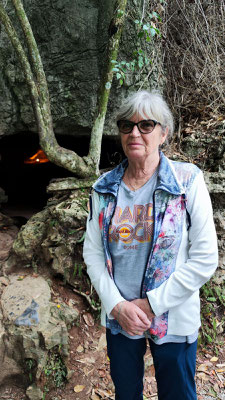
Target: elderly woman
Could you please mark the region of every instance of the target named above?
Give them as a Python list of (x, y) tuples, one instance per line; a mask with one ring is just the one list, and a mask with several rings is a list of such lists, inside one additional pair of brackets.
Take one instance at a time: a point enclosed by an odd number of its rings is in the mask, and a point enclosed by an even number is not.
[(193, 164), (171, 161), (160, 151), (160, 147), (173, 132), (173, 120), (170, 110), (160, 94), (141, 90), (128, 98), (119, 110), (117, 122), (123, 149), (127, 158), (116, 168), (100, 177), (93, 186), (93, 192), (84, 247), (84, 258), (90, 278), (102, 302), (101, 321), (106, 328), (107, 346), (112, 379), (115, 386), (115, 400), (143, 400), (144, 355), (146, 350), (146, 338), (149, 342), (155, 368), (159, 400), (197, 400), (194, 377), (195, 371), (198, 330), (200, 326), (200, 312), (199, 289), (212, 275), (217, 265), (217, 244), (210, 199), (204, 181), (202, 172)]

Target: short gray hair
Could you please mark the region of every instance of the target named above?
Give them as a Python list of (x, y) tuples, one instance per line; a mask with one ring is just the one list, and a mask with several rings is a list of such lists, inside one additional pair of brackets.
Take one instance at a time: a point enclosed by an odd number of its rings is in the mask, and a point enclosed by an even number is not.
[(117, 114), (116, 121), (123, 119), (128, 119), (135, 115), (145, 118), (152, 119), (158, 121), (161, 125), (164, 131), (168, 126), (168, 139), (173, 136), (174, 127), (174, 123), (172, 114), (166, 102), (160, 93), (156, 91), (152, 91), (142, 90), (144, 91), (139, 91), (132, 94), (126, 99), (119, 109)]

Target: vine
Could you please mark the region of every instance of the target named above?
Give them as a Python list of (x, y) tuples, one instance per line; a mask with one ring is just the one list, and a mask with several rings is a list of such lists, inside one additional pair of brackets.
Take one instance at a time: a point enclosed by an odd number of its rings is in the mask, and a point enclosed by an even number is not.
[[(152, 64), (152, 61), (147, 52), (144, 48), (146, 44), (150, 43), (154, 37), (162, 37), (160, 30), (156, 25), (156, 22), (163, 22), (160, 16), (157, 12), (153, 11), (152, 13), (147, 13), (148, 22), (144, 22), (144, 14), (141, 19), (132, 19), (136, 31), (137, 43), (137, 47), (132, 53), (130, 61), (120, 60), (116, 60), (112, 59), (111, 62), (113, 65), (112, 71), (115, 72), (115, 76), (121, 86), (125, 84), (126, 80), (127, 74), (137, 72), (142, 73), (144, 68), (149, 67), (150, 64)], [(122, 10), (118, 10), (119, 13)]]

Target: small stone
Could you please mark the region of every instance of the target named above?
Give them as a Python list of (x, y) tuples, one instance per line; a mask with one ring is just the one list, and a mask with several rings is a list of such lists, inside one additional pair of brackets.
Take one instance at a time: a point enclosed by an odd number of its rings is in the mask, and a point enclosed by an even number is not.
[(29, 399), (32, 400), (42, 400), (43, 396), (43, 393), (40, 388), (39, 388), (34, 384), (30, 386), (29, 386), (27, 390), (26, 389), (26, 394)]

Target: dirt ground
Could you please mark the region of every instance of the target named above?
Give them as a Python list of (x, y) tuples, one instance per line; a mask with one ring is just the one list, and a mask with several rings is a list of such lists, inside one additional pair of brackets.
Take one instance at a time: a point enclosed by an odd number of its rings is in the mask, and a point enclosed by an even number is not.
[[(68, 366), (71, 371), (72, 375), (69, 381), (60, 388), (53, 389), (45, 393), (43, 400), (89, 400), (114, 399), (114, 390), (109, 371), (109, 362), (106, 352), (106, 346), (104, 328), (100, 326), (99, 319), (92, 314), (85, 299), (73, 292), (72, 289), (67, 287), (62, 284), (55, 284), (53, 288), (53, 297), (57, 303), (72, 301), (74, 305), (79, 311), (79, 318), (75, 326), (73, 326), (69, 333), (70, 337), (70, 352)], [(225, 399), (224, 388), (225, 355), (223, 348), (217, 348), (214, 352), (209, 347), (198, 350), (196, 381), (198, 394), (198, 400)], [(144, 390), (145, 400), (157, 400), (157, 389), (154, 374), (154, 369), (151, 355), (148, 347), (145, 359), (145, 375)], [(11, 382), (10, 385), (0, 388), (0, 400), (26, 400), (25, 389), (20, 386), (19, 382)]]

